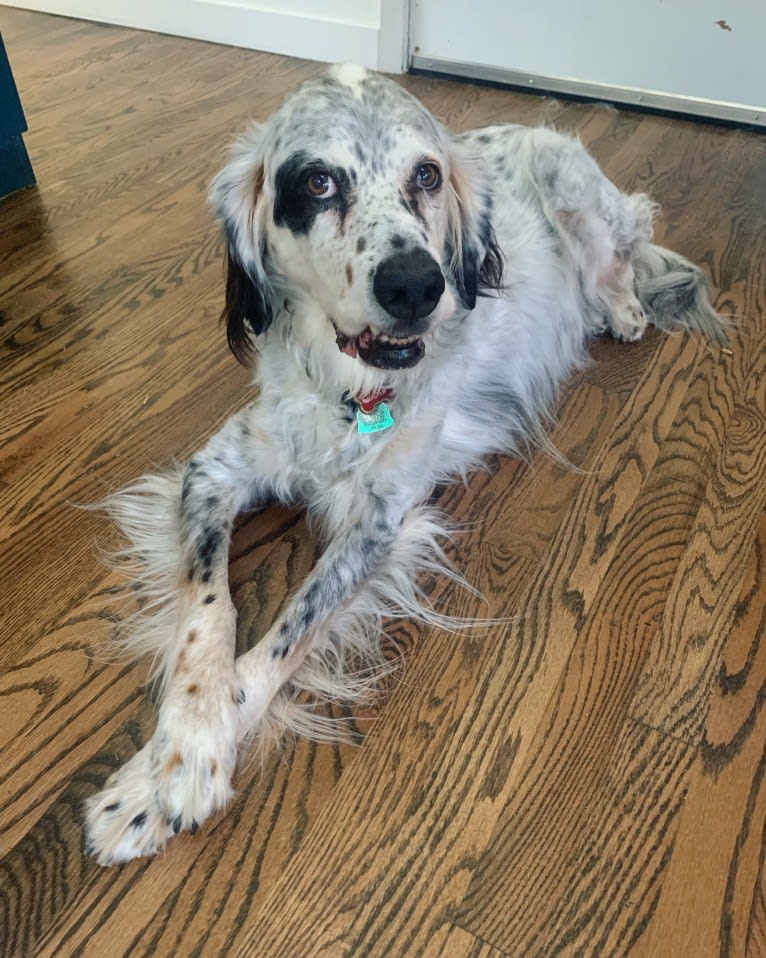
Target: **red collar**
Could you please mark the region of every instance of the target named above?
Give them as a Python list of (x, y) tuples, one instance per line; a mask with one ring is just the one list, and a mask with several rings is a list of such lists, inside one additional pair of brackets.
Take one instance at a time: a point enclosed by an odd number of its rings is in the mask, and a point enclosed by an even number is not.
[(392, 389), (388, 388), (369, 393), (362, 396), (358, 395), (355, 397), (355, 401), (361, 411), (369, 416), (379, 404), (393, 398), (394, 394)]

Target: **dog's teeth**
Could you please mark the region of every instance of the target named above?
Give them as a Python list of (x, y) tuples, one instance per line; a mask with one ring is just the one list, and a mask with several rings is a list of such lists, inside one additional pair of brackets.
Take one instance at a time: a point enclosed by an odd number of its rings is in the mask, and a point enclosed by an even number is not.
[(416, 335), (405, 337), (395, 337), (381, 333), (373, 335), (372, 341), (385, 345), (391, 345), (399, 347), (403, 347), (415, 344), (419, 341), (419, 337)]

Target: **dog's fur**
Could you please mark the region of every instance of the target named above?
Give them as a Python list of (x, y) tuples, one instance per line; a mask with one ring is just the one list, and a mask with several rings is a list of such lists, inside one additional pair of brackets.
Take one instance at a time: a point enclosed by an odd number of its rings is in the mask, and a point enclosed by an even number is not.
[[(154, 654), (162, 686), (158, 723), (153, 740), (111, 778), (87, 808), (88, 849), (106, 864), (154, 853), (176, 832), (199, 824), (228, 801), (238, 748), (246, 737), (288, 730), (321, 736), (333, 731), (295, 698), (306, 689), (321, 699), (352, 700), (366, 690), (382, 665), (379, 637), (382, 617), (394, 613), (440, 622), (418, 591), (417, 572), (442, 567), (439, 515), (423, 503), (435, 483), (466, 475), (491, 451), (517, 453), (540, 441), (560, 382), (584, 359), (587, 338), (606, 330), (621, 340), (637, 340), (649, 321), (665, 329), (685, 327), (721, 339), (722, 323), (712, 310), (701, 271), (679, 256), (650, 244), (654, 206), (645, 195), (618, 192), (577, 141), (547, 129), (498, 126), (454, 137), (397, 84), (355, 67), (343, 66), (299, 88), (267, 123), (251, 127), (213, 183), (211, 196), (224, 228), (229, 253), (225, 313), (229, 342), (239, 358), (256, 355), (258, 397), (232, 418), (182, 470), (144, 478), (109, 501), (112, 514), (125, 533), (146, 604), (128, 642), (130, 652)], [(235, 613), (228, 590), (227, 559), (232, 520), (242, 509), (258, 509), (272, 499), (304, 503), (326, 543), (324, 555), (268, 633), (246, 654), (234, 659)], [(357, 430), (357, 400), (383, 389), (394, 390), (388, 404), (396, 424), (369, 435)], [(420, 341), (387, 344), (379, 334)]]

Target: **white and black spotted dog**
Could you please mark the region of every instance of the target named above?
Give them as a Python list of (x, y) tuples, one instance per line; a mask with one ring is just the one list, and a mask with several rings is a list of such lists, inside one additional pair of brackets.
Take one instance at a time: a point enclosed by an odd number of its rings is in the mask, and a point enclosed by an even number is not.
[[(577, 141), (549, 130), (500, 125), (454, 137), (397, 84), (357, 67), (341, 66), (299, 88), (265, 124), (250, 128), (213, 184), (211, 195), (227, 236), (228, 264), (225, 310), (229, 342), (238, 358), (256, 355), (257, 398), (235, 415), (181, 471), (145, 477), (110, 501), (111, 510), (128, 539), (146, 609), (128, 641), (131, 652), (155, 654), (162, 681), (155, 737), (106, 782), (87, 807), (88, 848), (104, 865), (154, 853), (183, 828), (192, 830), (228, 802), (239, 745), (251, 736), (286, 730), (322, 734), (322, 722), (295, 699), (308, 689), (318, 699), (354, 699), (381, 663), (380, 630), (383, 615), (404, 614), (437, 621), (417, 589), (417, 571), (441, 565), (439, 516), (424, 503), (435, 483), (466, 474), (492, 451), (516, 452), (539, 440), (560, 383), (584, 357), (587, 338), (607, 330), (620, 340), (637, 340), (649, 321), (663, 328), (690, 327), (720, 340), (723, 325), (710, 306), (703, 274), (680, 256), (651, 244), (652, 204), (644, 194), (625, 195), (609, 182)], [(234, 517), (274, 500), (304, 503), (326, 545), (322, 558), (264, 637), (235, 660), (235, 612), (228, 589), (228, 547)]]

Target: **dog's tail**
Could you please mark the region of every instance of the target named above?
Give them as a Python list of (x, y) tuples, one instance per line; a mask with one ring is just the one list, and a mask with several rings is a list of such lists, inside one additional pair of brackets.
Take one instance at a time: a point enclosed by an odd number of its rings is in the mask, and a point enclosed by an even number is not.
[(727, 324), (723, 318), (717, 314), (711, 302), (708, 281), (700, 269), (679, 254), (645, 241), (639, 245), (633, 261), (636, 292), (650, 322), (667, 333), (680, 328), (700, 332), (712, 341), (721, 345), (725, 344)]

